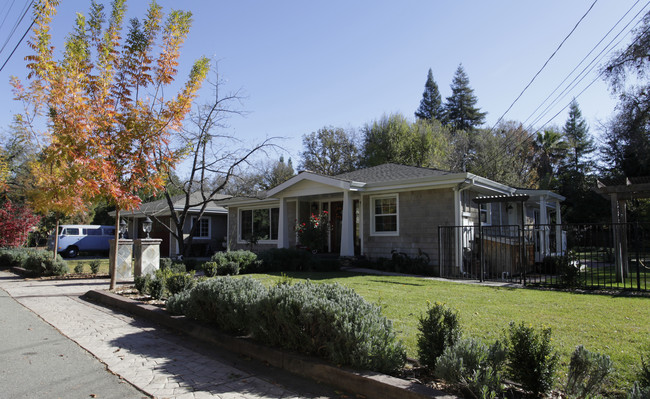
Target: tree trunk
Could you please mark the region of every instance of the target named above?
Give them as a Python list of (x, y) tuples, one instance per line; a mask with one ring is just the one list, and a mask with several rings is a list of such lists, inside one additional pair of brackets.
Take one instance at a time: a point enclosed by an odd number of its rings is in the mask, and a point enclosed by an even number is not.
[(110, 280), (110, 285), (109, 289), (114, 291), (116, 284), (116, 266), (117, 262), (119, 245), (120, 233), (119, 229), (120, 219), (120, 208), (116, 205), (115, 226), (115, 241), (113, 249), (112, 247), (113, 254), (112, 259), (109, 266)]
[(59, 222), (60, 220), (58, 216), (56, 218), (56, 225), (54, 233), (54, 239), (53, 256), (53, 260), (56, 260), (57, 252), (58, 254), (59, 234)]

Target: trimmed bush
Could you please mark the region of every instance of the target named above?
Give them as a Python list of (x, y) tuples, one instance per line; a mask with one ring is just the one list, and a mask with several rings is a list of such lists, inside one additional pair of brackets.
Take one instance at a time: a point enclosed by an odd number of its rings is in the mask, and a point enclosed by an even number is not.
[(68, 266), (58, 253), (55, 259), (52, 258), (52, 254), (50, 251), (40, 250), (32, 250), (28, 252), (27, 258), (23, 261), (23, 267), (39, 275), (63, 275), (69, 272)]
[(337, 284), (315, 284), (309, 281), (292, 284), (280, 284), (270, 289), (267, 296), (259, 301), (253, 325), (253, 336), (260, 341), (285, 348), (323, 357), (337, 364), (388, 373), (392, 373), (402, 368), (406, 359), (405, 349), (401, 342), (397, 340), (391, 321), (382, 316), (379, 307), (369, 303), (351, 289)]
[(238, 275), (240, 271), (239, 263), (235, 262), (227, 262), (222, 266), (217, 269), (217, 274), (220, 275), (225, 276), (229, 275), (231, 276)]
[(193, 270), (189, 273), (184, 273), (186, 272), (178, 273), (174, 272), (166, 276), (165, 285), (168, 291), (170, 296), (181, 292), (193, 288), (195, 284), (194, 276), (196, 272)]
[(435, 369), (437, 360), (443, 353), (445, 348), (453, 346), (461, 337), (461, 328), (459, 324), (458, 315), (457, 311), (451, 309), (440, 303), (436, 303), (433, 307), (429, 305), (426, 315), (420, 316), (418, 329), (417, 344), (419, 360), (425, 366), (431, 370)]
[(74, 272), (78, 274), (82, 274), (84, 269), (84, 264), (80, 262), (76, 264), (74, 268)]
[(218, 266), (216, 262), (208, 261), (210, 262), (206, 262), (202, 265), (202, 269), (205, 275), (209, 277), (213, 277), (217, 275), (217, 272)]
[(137, 276), (134, 277), (134, 284), (137, 291), (142, 295), (149, 295), (150, 290), (149, 286), (152, 279), (151, 275), (147, 274), (143, 275)]
[(173, 296), (166, 304), (174, 312), (182, 312), (188, 317), (213, 324), (223, 331), (236, 334), (248, 334), (253, 324), (258, 322), (253, 318), (254, 308), (260, 299), (266, 295), (267, 289), (260, 281), (247, 277), (242, 278), (218, 277), (200, 282), (191, 291)]
[(607, 377), (613, 370), (613, 365), (609, 356), (599, 354), (590, 352), (581, 345), (577, 346), (572, 355), (570, 361), (566, 389), (566, 393), (576, 398), (586, 398), (594, 396), (605, 382)]
[(495, 397), (502, 392), (502, 377), (501, 372), (506, 356), (506, 351), (499, 341), (489, 347), (482, 343), (473, 339), (461, 339), (455, 345), (446, 347), (443, 353), (436, 362), (435, 375), (458, 388), (464, 392), (469, 393), (468, 397)]
[(536, 395), (546, 393), (552, 389), (554, 381), (554, 376), (558, 361), (558, 356), (551, 347), (551, 328), (543, 328), (538, 332), (531, 326), (525, 326), (523, 322), (518, 325), (511, 321), (507, 336), (508, 349), (507, 354), (509, 375), (512, 380), (520, 383), (524, 389)]
[(238, 264), (241, 273), (251, 273), (259, 270), (261, 262), (257, 260), (257, 255), (251, 251), (243, 250), (236, 250), (238, 251), (217, 252), (211, 257), (211, 261), (217, 263), (217, 270), (218, 270), (224, 267), (229, 263), (233, 262)]
[(99, 270), (101, 263), (99, 260), (93, 260), (89, 262), (91, 273), (96, 274), (100, 271)]

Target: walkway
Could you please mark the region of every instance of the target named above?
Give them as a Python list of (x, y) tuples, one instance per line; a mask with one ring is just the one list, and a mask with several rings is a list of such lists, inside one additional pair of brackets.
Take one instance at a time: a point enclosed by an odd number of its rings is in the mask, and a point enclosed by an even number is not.
[(38, 315), (44, 320), (105, 364), (110, 371), (126, 380), (142, 391), (157, 398), (220, 398), (227, 399), (270, 398), (336, 398), (344, 395), (331, 389), (224, 351), (219, 351), (204, 344), (190, 342), (185, 338), (159, 327), (130, 317), (113, 310), (84, 301), (78, 297), (91, 289), (108, 289), (108, 280), (93, 279), (85, 280), (28, 280), (0, 270), (0, 287), (18, 302)]

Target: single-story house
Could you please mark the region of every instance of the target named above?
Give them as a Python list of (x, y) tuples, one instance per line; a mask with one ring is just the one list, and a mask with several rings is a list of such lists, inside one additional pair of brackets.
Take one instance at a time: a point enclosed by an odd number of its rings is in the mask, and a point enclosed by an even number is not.
[[(284, 248), (296, 247), (299, 243), (295, 229), (298, 223), (309, 221), (310, 215), (325, 211), (329, 213), (331, 226), (326, 250), (344, 257), (363, 256), (372, 259), (391, 256), (391, 251), (396, 250), (415, 257), (421, 250), (428, 254), (433, 264), (437, 264), (439, 248), (438, 226), (476, 226), (480, 217), (484, 225), (521, 225), (523, 211), (526, 223), (549, 224), (553, 213), (555, 223), (561, 223), (560, 204), (564, 197), (546, 190), (521, 190), (469, 173), (459, 173), (388, 163), (334, 176), (330, 176), (304, 171), (266, 192), (262, 198), (230, 198), (220, 203), (228, 209), (228, 249), (248, 249), (250, 244), (246, 238), (254, 234), (260, 239), (254, 244), (255, 251), (273, 247)], [(528, 197), (526, 201), (501, 202), (477, 204), (472, 199), (483, 196), (510, 196), (523, 195)], [(469, 245), (459, 233), (457, 247), (459, 260), (463, 246)]]
[[(131, 211), (122, 211), (120, 216), (128, 222), (128, 237), (133, 239), (147, 237), (142, 228), (142, 223), (148, 216), (153, 222), (150, 238), (162, 239), (160, 253), (164, 257), (176, 257), (179, 253), (179, 248), (176, 239), (164, 226), (165, 225), (173, 230), (175, 228), (171, 217), (170, 208), (167, 201), (164, 197), (163, 199), (141, 204), (138, 208)], [(202, 217), (198, 221), (199, 225), (198, 230), (193, 239), (190, 254), (194, 256), (208, 256), (217, 251), (225, 250), (226, 246), (228, 212), (218, 201), (229, 198), (225, 195), (216, 195), (214, 201), (208, 203)], [(185, 240), (186, 239), (197, 220), (201, 205), (190, 207), (187, 219), (183, 228)], [(175, 212), (181, 212), (185, 205), (185, 194), (171, 197)], [(200, 192), (194, 192), (190, 198), (190, 204), (200, 204), (202, 201)]]

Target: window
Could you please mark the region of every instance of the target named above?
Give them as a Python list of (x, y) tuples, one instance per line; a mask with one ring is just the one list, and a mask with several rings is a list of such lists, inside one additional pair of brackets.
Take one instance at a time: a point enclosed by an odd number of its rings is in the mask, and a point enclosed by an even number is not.
[[(210, 218), (202, 218), (198, 220), (198, 225), (196, 229), (194, 237), (197, 238), (210, 238)], [(196, 222), (197, 224), (197, 218), (193, 216), (192, 221), (192, 227), (193, 229)]]
[(83, 229), (83, 235), (94, 236), (98, 236), (102, 234), (102, 233), (101, 229)]
[(79, 235), (80, 230), (78, 229), (80, 228), (64, 228), (62, 234), (65, 235)]
[(375, 197), (371, 199), (372, 209), (372, 233), (375, 235), (398, 235), (399, 231), (398, 214), (399, 203), (397, 195), (392, 195), (390, 196)]
[(481, 224), (487, 226), (492, 224), (491, 221), (491, 204), (489, 203), (482, 203), (479, 205), (480, 219)]
[(278, 238), (279, 212), (279, 208), (263, 208), (259, 209), (240, 210), (239, 241), (246, 241), (253, 237), (260, 241), (277, 240)]

